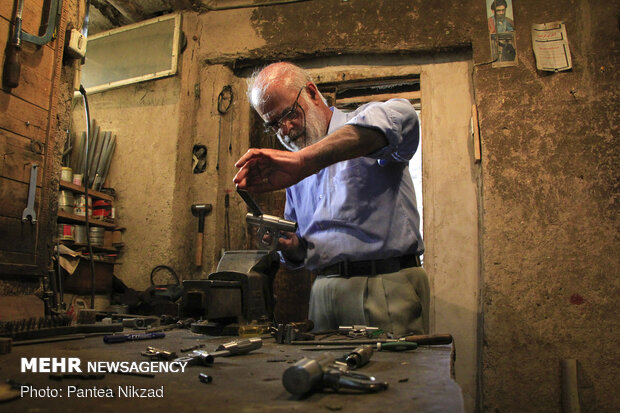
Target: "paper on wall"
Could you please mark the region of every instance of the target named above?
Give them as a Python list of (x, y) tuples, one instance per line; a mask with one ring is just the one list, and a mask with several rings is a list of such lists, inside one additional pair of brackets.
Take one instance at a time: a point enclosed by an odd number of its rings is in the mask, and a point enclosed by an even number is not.
[(553, 23), (532, 24), (532, 40), (534, 53), (538, 70), (553, 71), (561, 71), (571, 69), (572, 65), (565, 24), (562, 22), (551, 22)]

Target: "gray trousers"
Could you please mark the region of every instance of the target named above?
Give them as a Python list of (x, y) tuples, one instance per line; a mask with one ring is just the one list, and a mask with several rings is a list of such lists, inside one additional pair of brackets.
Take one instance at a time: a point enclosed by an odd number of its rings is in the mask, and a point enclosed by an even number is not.
[(310, 293), (309, 318), (315, 323), (314, 332), (336, 329), (340, 326), (365, 325), (371, 327), (378, 327), (385, 332), (389, 332), (400, 336), (410, 334), (426, 334), (429, 330), (429, 317), (430, 289), (427, 275), (423, 267), (409, 267), (396, 272), (371, 276), (342, 277), (338, 276), (318, 276), (314, 282)]

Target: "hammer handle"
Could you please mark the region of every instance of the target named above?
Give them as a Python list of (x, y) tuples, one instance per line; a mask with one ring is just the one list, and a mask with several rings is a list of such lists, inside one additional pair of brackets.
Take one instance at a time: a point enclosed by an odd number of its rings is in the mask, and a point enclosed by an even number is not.
[(452, 343), (453, 339), (450, 334), (435, 334), (431, 335), (413, 335), (404, 337), (404, 341), (409, 342), (414, 342), (420, 345), (439, 345), (448, 344)]
[(195, 265), (198, 266), (202, 266), (203, 244), (204, 233), (203, 232), (199, 232), (197, 233), (196, 244), (196, 248)]

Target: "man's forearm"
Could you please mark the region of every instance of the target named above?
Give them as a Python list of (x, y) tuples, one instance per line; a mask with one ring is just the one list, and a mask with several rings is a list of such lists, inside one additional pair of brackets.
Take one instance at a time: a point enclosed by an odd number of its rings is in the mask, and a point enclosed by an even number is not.
[(333, 133), (327, 136), (316, 144), (304, 148), (300, 152), (304, 159), (304, 164), (307, 169), (307, 177), (332, 164), (346, 160), (368, 155), (389, 144), (386, 138), (379, 130), (369, 128), (350, 125), (345, 125)]

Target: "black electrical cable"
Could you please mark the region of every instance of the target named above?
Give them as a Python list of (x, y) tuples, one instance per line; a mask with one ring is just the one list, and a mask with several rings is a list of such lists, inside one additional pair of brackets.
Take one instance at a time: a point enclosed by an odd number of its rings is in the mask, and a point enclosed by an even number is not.
[(89, 206), (88, 199), (88, 188), (89, 184), (88, 167), (89, 169), (88, 160), (88, 154), (90, 134), (90, 114), (86, 92), (82, 84), (80, 85), (79, 92), (81, 93), (85, 109), (86, 123), (85, 155), (85, 163), (83, 176), (85, 203), (85, 221), (87, 245), (90, 257), (91, 279), (91, 302), (90, 307), (94, 310), (95, 292), (95, 276), (94, 257), (90, 237), (90, 228), (88, 216), (88, 210)]

